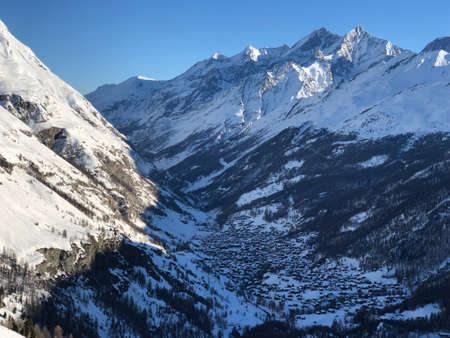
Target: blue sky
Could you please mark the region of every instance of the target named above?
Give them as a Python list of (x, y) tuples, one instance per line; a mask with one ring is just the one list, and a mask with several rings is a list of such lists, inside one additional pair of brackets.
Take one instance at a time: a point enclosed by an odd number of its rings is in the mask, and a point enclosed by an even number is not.
[(135, 75), (142, 75), (159, 79), (168, 79), (180, 74), (196, 62), (209, 57), (216, 52), (227, 55), (234, 55), (250, 44), (256, 47), (291, 45), (315, 29), (325, 27), (334, 33), (343, 35), (360, 23), (372, 35), (387, 39), (405, 48), (418, 51), (436, 37), (450, 35), (450, 0), (421, 1), (385, 0), (284, 1), (264, 0), (218, 1), (196, 0), (186, 1), (160, 0), (156, 1), (148, 0), (44, 0), (2, 0), (0, 16), (15, 36), (34, 50), (38, 57), (58, 75), (82, 93), (88, 93), (103, 83), (117, 83)]

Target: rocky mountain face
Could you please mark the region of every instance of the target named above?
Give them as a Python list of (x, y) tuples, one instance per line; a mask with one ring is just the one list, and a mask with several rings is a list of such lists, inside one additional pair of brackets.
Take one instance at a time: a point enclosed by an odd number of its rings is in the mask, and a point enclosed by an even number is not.
[[(448, 287), (449, 264), (450, 176), (450, 47), (447, 38), (436, 39), (417, 54), (372, 36), (359, 26), (342, 37), (321, 28), (291, 46), (257, 49), (251, 46), (235, 56), (227, 57), (216, 53), (211, 58), (198, 63), (176, 78), (164, 82), (137, 76), (117, 85), (104, 85), (86, 97), (127, 139), (133, 150), (153, 165), (144, 174), (192, 202), (193, 206), (215, 218), (217, 227), (191, 239), (203, 256), (203, 263), (214, 276), (229, 278), (226, 287), (263, 308), (275, 318), (287, 318), (296, 328), (320, 325), (350, 328), (356, 323), (373, 333), (425, 330), (419, 323), (423, 312), (435, 324), (427, 327), (449, 327), (449, 298), (438, 294)], [(399, 323), (407, 319), (414, 323), (407, 329)]]
[(263, 320), (265, 312), (225, 288), (224, 282), (204, 271), (193, 262), (198, 259), (188, 241), (210, 216), (193, 208), (190, 200), (161, 187), (143, 176), (153, 165), (139, 156), (127, 143), (125, 138), (80, 94), (52, 73), (28, 48), (13, 37), (4, 24), (0, 23), (0, 287), (0, 320), (25, 336), (47, 334), (47, 329), (80, 337), (166, 336), (175, 334), (179, 336), (211, 336), (242, 323), (253, 325)]

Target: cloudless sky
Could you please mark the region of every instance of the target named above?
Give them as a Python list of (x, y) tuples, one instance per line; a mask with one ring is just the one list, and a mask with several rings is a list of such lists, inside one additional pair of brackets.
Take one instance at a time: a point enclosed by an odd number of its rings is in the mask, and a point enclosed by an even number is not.
[(85, 94), (106, 83), (118, 83), (136, 74), (161, 79), (169, 79), (182, 73), (196, 62), (209, 57), (216, 52), (229, 56), (238, 53), (250, 44), (258, 48), (267, 46), (276, 47), (285, 44), (291, 45), (317, 28), (324, 27), (334, 33), (343, 35), (359, 24), (372, 35), (387, 39), (404, 48), (419, 51), (429, 42), (438, 37), (450, 35), (450, 0), (431, 0), (425, 1), (407, 0), (320, 0), (298, 1), (278, 0), (224, 0), (218, 1), (200, 0), (1, 0), (0, 17), (18, 39), (32, 48), (39, 58), (64, 80)]

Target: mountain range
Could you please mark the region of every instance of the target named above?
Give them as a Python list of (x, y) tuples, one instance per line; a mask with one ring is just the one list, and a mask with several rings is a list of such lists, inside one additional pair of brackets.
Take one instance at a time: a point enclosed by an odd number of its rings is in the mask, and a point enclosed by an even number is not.
[(258, 336), (258, 332), (276, 336), (329, 335), (399, 336), (413, 332), (424, 334), (450, 329), (450, 249), (450, 38), (440, 38), (431, 42), (418, 54), (371, 35), (359, 26), (342, 37), (320, 28), (291, 46), (258, 49), (250, 46), (231, 58), (217, 53), (172, 80), (163, 81), (137, 76), (116, 85), (104, 85), (84, 97), (58, 77), (0, 23), (0, 232), (0, 312), (8, 326), (24, 335), (58, 329), (77, 337), (174, 336), (179, 337)]

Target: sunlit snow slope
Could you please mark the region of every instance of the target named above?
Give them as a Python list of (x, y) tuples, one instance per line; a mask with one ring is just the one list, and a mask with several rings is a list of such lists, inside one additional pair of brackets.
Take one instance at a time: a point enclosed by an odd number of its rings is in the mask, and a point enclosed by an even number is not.
[(43, 257), (35, 250), (45, 247), (54, 247), (68, 250), (73, 245), (88, 240), (88, 236), (96, 236), (101, 232), (109, 233), (118, 231), (143, 241), (148, 241), (144, 235), (139, 235), (135, 229), (143, 229), (146, 225), (141, 219), (141, 213), (157, 203), (157, 190), (153, 183), (141, 176), (134, 162), (141, 163), (125, 142), (124, 137), (109, 124), (84, 97), (52, 73), (34, 54), (31, 50), (13, 37), (4, 24), (0, 22), (0, 161), (0, 212), (2, 216), (0, 220), (0, 247), (14, 250), (20, 258), (35, 264), (41, 261)]

